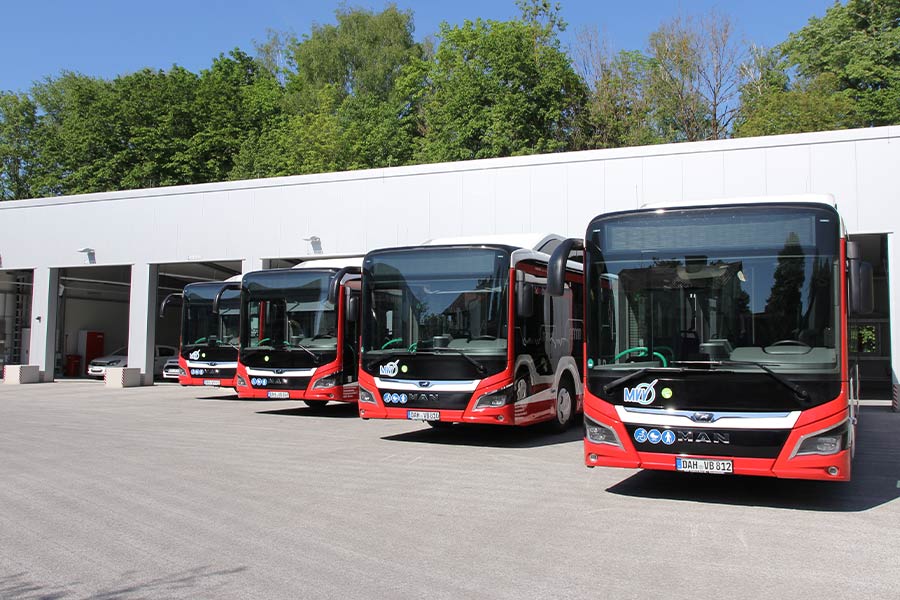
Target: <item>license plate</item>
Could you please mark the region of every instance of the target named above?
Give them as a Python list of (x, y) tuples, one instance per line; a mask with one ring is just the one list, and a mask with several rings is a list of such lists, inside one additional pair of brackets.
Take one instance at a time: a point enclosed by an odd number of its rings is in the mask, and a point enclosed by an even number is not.
[(409, 410), (406, 417), (410, 420), (432, 421), (436, 421), (440, 420), (440, 413), (437, 411), (419, 411)]
[(220, 386), (221, 382), (220, 380), (204, 380), (203, 383), (204, 386)]
[(289, 392), (285, 391), (270, 391), (266, 394), (268, 398), (277, 399), (289, 399)]
[(733, 473), (733, 461), (729, 460), (706, 459), (696, 458), (688, 458), (676, 457), (676, 470), (686, 472), (702, 473), (721, 474), (729, 474)]

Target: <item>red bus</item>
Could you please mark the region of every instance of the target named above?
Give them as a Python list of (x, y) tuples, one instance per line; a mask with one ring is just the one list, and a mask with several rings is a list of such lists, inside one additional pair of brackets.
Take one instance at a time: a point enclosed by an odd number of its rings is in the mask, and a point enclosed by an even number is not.
[(239, 398), (300, 399), (311, 409), (322, 410), (329, 401), (356, 402), (358, 397), (357, 372), (359, 339), (357, 321), (360, 286), (359, 274), (361, 257), (308, 260), (290, 269), (261, 270), (245, 274), (240, 283), (240, 348), (237, 367), (236, 387)]
[(584, 240), (568, 240), (557, 249), (550, 266), (550, 294), (560, 293), (562, 267), (572, 250), (583, 250), (586, 282), (585, 419), (584, 458), (586, 465), (829, 480), (849, 480), (858, 412), (857, 373), (848, 360), (848, 311), (864, 313), (872, 309), (872, 267), (860, 261), (856, 244), (848, 240), (831, 196), (805, 196), (797, 198), (752, 199), (625, 211), (597, 216), (589, 225)]
[(582, 280), (580, 265), (573, 264), (567, 273), (563, 298), (552, 299), (545, 294), (548, 255), (563, 240), (559, 236), (521, 235), (474, 239), (435, 240), (419, 246), (378, 250), (368, 253), (363, 261), (362, 342), (359, 413), (364, 418), (421, 420), (435, 427), (457, 423), (483, 423), (509, 425), (529, 425), (545, 421), (562, 430), (570, 425), (581, 410)]
[[(178, 381), (182, 386), (205, 386), (234, 387), (238, 350), (237, 346), (239, 333), (239, 292), (223, 290), (231, 282), (239, 280), (239, 276), (224, 282), (206, 282), (187, 284), (182, 293), (171, 294), (164, 299), (160, 309), (161, 318), (170, 302), (182, 298), (182, 321), (178, 362), (179, 366)], [(218, 314), (213, 312), (214, 299), (222, 292)]]

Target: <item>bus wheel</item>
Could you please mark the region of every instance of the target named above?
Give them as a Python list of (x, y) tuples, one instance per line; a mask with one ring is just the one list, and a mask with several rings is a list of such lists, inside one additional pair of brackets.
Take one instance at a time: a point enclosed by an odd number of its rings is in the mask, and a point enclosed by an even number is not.
[(310, 412), (319, 413), (323, 413), (326, 409), (327, 401), (303, 400)]
[(561, 382), (557, 390), (555, 407), (556, 409), (556, 417), (553, 423), (553, 428), (558, 431), (563, 431), (569, 428), (574, 419), (575, 411), (575, 395), (571, 384), (567, 381)]
[(528, 374), (522, 371), (516, 379), (514, 383), (515, 401), (518, 402), (523, 400), (531, 395), (530, 384)]

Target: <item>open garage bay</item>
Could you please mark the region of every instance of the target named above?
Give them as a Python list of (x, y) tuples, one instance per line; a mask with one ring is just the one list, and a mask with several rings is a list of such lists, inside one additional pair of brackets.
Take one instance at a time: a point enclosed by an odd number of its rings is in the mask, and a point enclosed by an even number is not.
[(584, 468), (581, 463), (580, 430), (560, 436), (525, 430), (470, 428), (437, 432), (420, 423), (360, 421), (351, 406), (334, 406), (326, 415), (314, 415), (296, 403), (240, 401), (225, 392), (172, 386), (111, 390), (88, 380), (30, 386), (0, 386), (0, 598), (476, 598), (619, 598), (680, 597), (787, 598), (900, 598), (900, 415), (876, 406), (864, 410), (853, 483), (835, 484)]

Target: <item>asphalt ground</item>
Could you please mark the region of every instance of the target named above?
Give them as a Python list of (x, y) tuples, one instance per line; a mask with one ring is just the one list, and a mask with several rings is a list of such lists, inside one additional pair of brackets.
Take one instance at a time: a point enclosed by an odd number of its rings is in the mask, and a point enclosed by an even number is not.
[(0, 385), (0, 599), (130, 598), (642, 598), (900, 598), (900, 415), (874, 406), (863, 410), (853, 482), (846, 484), (584, 468), (581, 461), (580, 430), (553, 436), (537, 430), (473, 427), (444, 432), (416, 422), (358, 420), (353, 406), (337, 405), (320, 417), (295, 402), (242, 401), (222, 391), (165, 385), (121, 390), (106, 389), (100, 382), (70, 382), (24, 386)]

